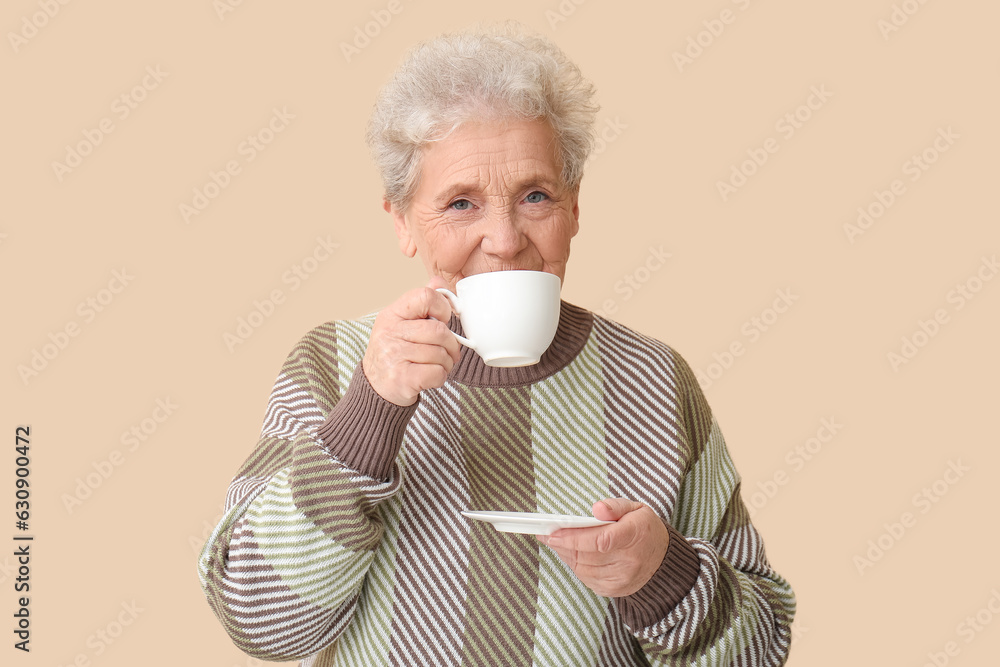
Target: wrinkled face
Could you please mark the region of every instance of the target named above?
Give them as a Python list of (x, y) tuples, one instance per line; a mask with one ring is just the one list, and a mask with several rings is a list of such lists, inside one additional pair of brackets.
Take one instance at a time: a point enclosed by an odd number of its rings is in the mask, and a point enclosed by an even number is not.
[(423, 152), (419, 184), (407, 210), (403, 213), (386, 203), (384, 208), (392, 213), (401, 250), (409, 257), (419, 255), (430, 276), (440, 276), (453, 288), (464, 277), (490, 271), (526, 269), (552, 273), (563, 279), (572, 237), (578, 232), (577, 191), (566, 189), (561, 177), (561, 163), (554, 134), (546, 122), (521, 120), (504, 123), (466, 123), (442, 141), (431, 143)]

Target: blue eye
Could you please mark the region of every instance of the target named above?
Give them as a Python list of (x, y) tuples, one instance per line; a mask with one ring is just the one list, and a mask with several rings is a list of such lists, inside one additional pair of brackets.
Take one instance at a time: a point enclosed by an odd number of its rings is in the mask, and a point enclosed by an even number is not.
[(462, 211), (471, 209), (471, 203), (467, 200), (461, 199), (454, 202), (450, 205), (451, 208)]
[(528, 195), (525, 199), (526, 202), (534, 204), (536, 203), (540, 203), (548, 197), (543, 193), (536, 191)]

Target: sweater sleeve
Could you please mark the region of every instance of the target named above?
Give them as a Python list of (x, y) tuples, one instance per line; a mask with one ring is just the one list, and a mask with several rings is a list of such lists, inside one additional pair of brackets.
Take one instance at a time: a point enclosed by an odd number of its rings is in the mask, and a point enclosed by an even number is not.
[(677, 356), (682, 391), (683, 425), (692, 453), (680, 487), (678, 504), (668, 528), (670, 542), (663, 563), (645, 587), (633, 595), (615, 600), (620, 613), (652, 665), (716, 665), (777, 666), (785, 663), (789, 651), (796, 601), (790, 585), (769, 565), (761, 536), (752, 524), (740, 494), (740, 478), (729, 455), (722, 434), (689, 367)]
[(198, 557), (199, 578), (211, 608), (237, 647), (250, 655), (267, 660), (290, 660), (314, 654), (337, 639), (346, 629), (354, 613), (364, 580), (384, 531), (379, 504), (400, 490), (400, 477), (395, 462), (407, 423), (417, 406), (402, 407), (385, 401), (371, 388), (359, 364), (345, 377), (341, 366), (352, 357), (338, 352), (338, 327), (332, 323), (313, 330), (296, 345), (283, 366), (270, 397), (260, 440), (229, 486), (225, 513)]

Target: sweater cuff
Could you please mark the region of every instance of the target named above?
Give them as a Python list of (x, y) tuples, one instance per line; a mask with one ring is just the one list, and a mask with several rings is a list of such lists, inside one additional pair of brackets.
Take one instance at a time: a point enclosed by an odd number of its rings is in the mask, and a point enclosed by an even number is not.
[(337, 403), (325, 421), (318, 429), (317, 434), (330, 454), (350, 468), (375, 479), (389, 480), (393, 463), (400, 449), (407, 424), (417, 408), (419, 400), (410, 406), (400, 406), (381, 397), (372, 387), (359, 363), (344, 395)]
[(650, 627), (665, 618), (691, 590), (696, 583), (700, 570), (700, 562), (697, 552), (684, 536), (669, 524), (664, 522), (669, 534), (669, 541), (667, 551), (659, 567), (648, 582), (638, 591), (628, 596), (616, 598), (617, 607), (625, 623), (634, 630)]

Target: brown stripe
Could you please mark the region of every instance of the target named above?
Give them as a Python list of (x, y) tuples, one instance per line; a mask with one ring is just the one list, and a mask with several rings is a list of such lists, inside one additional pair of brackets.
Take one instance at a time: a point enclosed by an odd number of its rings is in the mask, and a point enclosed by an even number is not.
[[(663, 519), (670, 517), (676, 504), (688, 449), (684, 428), (676, 419), (676, 411), (668, 404), (678, 400), (676, 385), (669, 348), (661, 343), (639, 338), (620, 325), (601, 320), (599, 324), (602, 341), (600, 349), (605, 397), (605, 434), (608, 457), (609, 490), (612, 496), (624, 497), (647, 504)], [(636, 466), (637, 461), (662, 468), (653, 475)], [(632, 375), (631, 368), (663, 369), (656, 375), (651, 371), (641, 376)]]
[(291, 462), (291, 450), (287, 440), (267, 437), (260, 440), (256, 448), (236, 473), (234, 480), (242, 478), (256, 478), (262, 480), (261, 484)]
[(326, 535), (349, 550), (375, 550), (381, 538), (383, 529), (381, 514), (374, 505), (362, 504), (362, 495), (348, 473), (336, 466), (309, 435), (300, 435), (292, 445), (293, 464), (290, 470), (289, 482), (295, 506)]
[[(283, 644), (298, 642), (304, 635), (343, 623), (352, 611), (357, 598), (335, 609), (320, 608), (291, 592), (271, 566), (266, 563), (259, 546), (254, 540), (244, 539), (240, 548), (248, 550), (236, 561), (230, 561), (228, 569), (223, 561), (209, 563), (206, 592), (209, 603), (235, 643), (245, 649), (251, 649), (263, 643), (268, 651), (274, 651), (278, 645), (274, 636), (295, 624), (300, 630), (295, 636), (284, 640)], [(240, 596), (258, 595), (270, 593), (268, 604), (281, 604), (277, 607), (265, 610), (247, 610), (247, 603)], [(262, 574), (251, 581), (238, 584), (224, 573), (227, 569), (232, 572), (257, 572)], [(235, 606), (244, 607), (238, 612), (231, 611)]]
[(457, 436), (457, 393), (453, 387), (445, 387), (436, 392), (425, 392), (421, 398), (421, 407), (411, 421), (405, 454), (406, 481), (402, 490), (401, 517), (397, 549), (396, 588), (394, 592), (389, 665), (459, 665), (465, 604), (463, 593), (467, 578), (467, 537), (463, 517), (457, 512), (468, 505), (461, 441)]
[(755, 526), (751, 523), (748, 510), (742, 500), (741, 491), (741, 484), (737, 483), (719, 527), (715, 541), (720, 551), (734, 568), (770, 577), (771, 571), (764, 550), (764, 543)]
[(648, 665), (649, 661), (645, 656), (639, 643), (624, 626), (613, 601), (609, 600), (604, 622), (604, 626), (597, 661), (594, 667), (619, 667), (637, 665)]
[(309, 392), (324, 413), (328, 413), (333, 406), (326, 398), (336, 400), (339, 396), (338, 368), (337, 363), (336, 328), (334, 322), (328, 322), (311, 330), (299, 343), (293, 351), (283, 370), (289, 375), (304, 374), (309, 384)]
[(683, 413), (683, 422), (688, 438), (691, 449), (689, 465), (693, 466), (698, 460), (708, 441), (712, 426), (712, 412), (705, 398), (697, 379), (687, 362), (679, 355), (674, 355), (675, 367), (681, 395), (681, 406)]
[[(539, 572), (539, 545), (533, 536), (498, 532), (488, 525), (473, 520), (470, 533), (468, 606), (462, 664), (467, 666), (532, 665)], [(535, 511), (537, 507), (530, 429), (530, 394), (528, 389), (499, 391), (491, 389), (468, 387), (462, 394), (463, 446), (469, 482), (470, 508), (476, 510)]]

